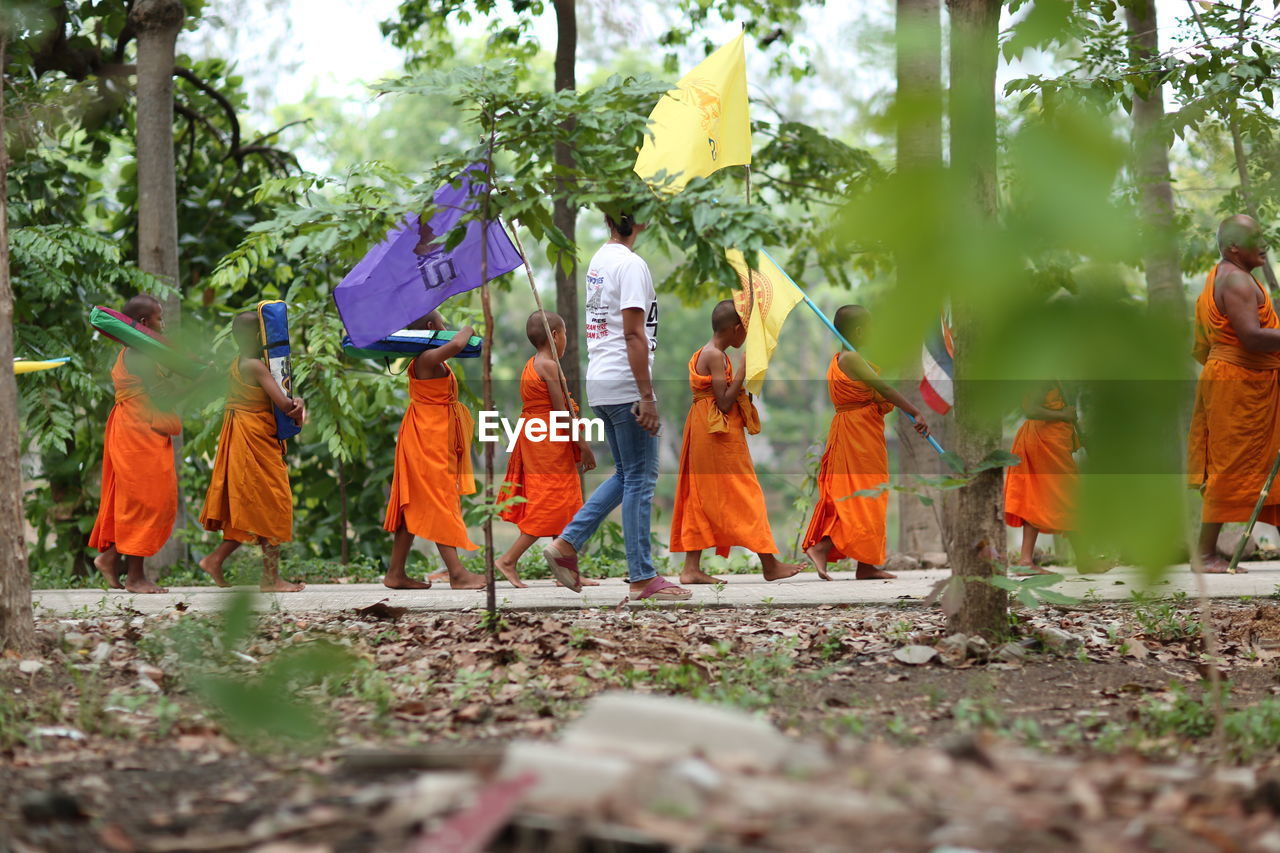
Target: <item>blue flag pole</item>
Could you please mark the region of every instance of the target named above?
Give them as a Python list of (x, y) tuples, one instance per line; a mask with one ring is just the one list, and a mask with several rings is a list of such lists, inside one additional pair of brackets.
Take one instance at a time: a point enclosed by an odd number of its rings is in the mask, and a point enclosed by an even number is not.
[[(804, 302), (837, 338), (845, 348), (852, 352), (857, 352), (856, 348), (847, 340), (835, 325), (824, 313), (765, 250), (761, 250), (762, 254), (772, 262), (801, 294)], [(924, 436), (928, 442), (940, 455), (946, 453), (932, 435)], [(917, 421), (915, 417), (902, 410), (903, 415), (907, 417), (914, 425)]]

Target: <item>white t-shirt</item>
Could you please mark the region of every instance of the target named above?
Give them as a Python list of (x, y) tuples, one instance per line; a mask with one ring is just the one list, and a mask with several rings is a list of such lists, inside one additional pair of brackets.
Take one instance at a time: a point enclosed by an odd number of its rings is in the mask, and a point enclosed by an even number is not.
[(586, 378), (588, 403), (593, 406), (631, 403), (640, 400), (640, 393), (628, 360), (623, 329), (623, 309), (638, 308), (645, 311), (645, 330), (648, 340), (650, 372), (657, 344), (658, 307), (654, 285), (646, 262), (623, 244), (607, 243), (592, 257), (587, 271), (586, 332), (588, 360)]

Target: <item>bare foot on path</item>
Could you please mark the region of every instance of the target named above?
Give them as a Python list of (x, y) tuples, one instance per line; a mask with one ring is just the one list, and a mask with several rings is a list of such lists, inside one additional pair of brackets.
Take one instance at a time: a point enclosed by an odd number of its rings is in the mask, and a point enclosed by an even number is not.
[(273, 582), (265, 582), (260, 585), (260, 591), (267, 592), (285, 593), (302, 591), (306, 585), (302, 583), (294, 583), (286, 581), (282, 579), (277, 579)]
[(897, 576), (874, 566), (859, 564), (856, 573), (856, 580), (888, 579), (895, 579)]
[[(1192, 567), (1193, 571), (1199, 571), (1206, 574), (1225, 574), (1229, 573), (1230, 562), (1226, 559), (1216, 554), (1210, 557), (1201, 556), (1199, 569), (1198, 570), (1193, 562)], [(1247, 569), (1238, 564), (1234, 572), (1239, 573), (1247, 573)]]
[(710, 585), (726, 583), (727, 581), (714, 577), (699, 568), (691, 570), (686, 569), (681, 571), (679, 578), (679, 583), (683, 585), (693, 585), (697, 584)]
[(447, 575), (449, 580), (450, 587), (455, 590), (477, 590), (486, 588), (486, 578), (482, 575), (468, 571), (460, 572), (458, 576)]
[(1055, 574), (1037, 565), (1013, 565), (1008, 568), (1011, 575), (1021, 576), (1042, 575)]
[(416, 580), (405, 575), (398, 577), (393, 577), (389, 574), (384, 577), (382, 582), (385, 587), (397, 590), (424, 590), (432, 588), (432, 582), (430, 579), (423, 581)]
[(817, 573), (822, 580), (827, 581), (832, 581), (833, 579), (828, 570), (827, 565), (828, 565), (827, 556), (823, 551), (819, 549), (819, 545), (817, 543), (804, 551), (806, 555), (814, 566)]
[(136, 581), (126, 580), (123, 588), (131, 593), (140, 594), (160, 594), (167, 593), (169, 589), (161, 587), (149, 580), (145, 579)]
[(211, 562), (213, 555), (210, 554), (198, 561), (198, 566), (210, 576), (218, 587), (225, 588), (230, 587), (232, 584), (226, 580), (222, 567), (221, 562)]
[(109, 550), (98, 555), (93, 562), (106, 581), (109, 589), (119, 590), (124, 588), (119, 579), (120, 567), (119, 563), (120, 557), (114, 550)]
[(509, 564), (504, 562), (501, 557), (497, 557), (494, 562), (495, 566), (507, 581), (511, 583), (514, 588), (527, 588), (528, 585), (521, 581), (514, 564)]
[[(601, 585), (599, 581), (579, 576), (579, 586), (597, 586)], [(557, 580), (555, 582), (555, 586), (560, 587), (564, 587), (564, 584)]]
[(774, 565), (763, 568), (763, 575), (766, 582), (770, 582), (787, 579), (793, 577), (803, 571), (805, 567), (800, 564), (793, 564), (777, 562)]

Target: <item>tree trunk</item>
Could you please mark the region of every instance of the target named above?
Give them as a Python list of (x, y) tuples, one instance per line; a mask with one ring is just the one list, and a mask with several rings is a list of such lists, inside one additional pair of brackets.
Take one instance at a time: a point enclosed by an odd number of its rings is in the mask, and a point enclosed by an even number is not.
[[(163, 300), (166, 325), (176, 330), (181, 319), (175, 160), (173, 140), (173, 74), (177, 38), (182, 27), (185, 11), (181, 0), (137, 0), (128, 17), (137, 34), (137, 108), (138, 262), (142, 270), (164, 279), (176, 289)], [(186, 549), (178, 539), (172, 537), (161, 551), (148, 561), (148, 576), (156, 569), (173, 565), (183, 559)], [(182, 439), (180, 435), (172, 438), (176, 472), (182, 469)], [(185, 502), (179, 489), (177, 527), (185, 526)]]
[[(555, 271), (556, 291), (556, 309), (565, 322), (567, 346), (561, 363), (570, 391), (579, 402), (583, 400), (581, 384), (579, 311), (577, 284), (577, 257), (571, 259), (567, 269), (558, 264)], [(575, 0), (554, 0), (557, 26), (557, 40), (554, 64), (554, 86), (556, 91), (574, 90), (576, 86), (576, 58), (577, 28)], [(576, 209), (558, 195), (553, 204), (553, 223), (564, 235), (571, 245), (576, 246)], [(557, 143), (553, 151), (557, 167), (571, 170), (574, 166), (573, 151), (567, 143)]]
[[(991, 221), (997, 210), (995, 84), (1000, 0), (947, 0), (951, 21), (950, 56), (951, 165), (966, 181), (974, 214)], [(1005, 531), (1001, 515), (1002, 472), (997, 469), (979, 473), (969, 484), (954, 492), (954, 513), (950, 522), (952, 583), (957, 585), (950, 599), (955, 605), (948, 618), (951, 630), (993, 636), (1005, 631), (1008, 595), (985, 581), (1003, 570)], [(983, 406), (977, 378), (972, 375), (969, 354), (984, 333), (981, 307), (969, 299), (957, 299), (952, 307), (955, 356), (955, 425), (951, 447), (971, 467), (1001, 446), (1001, 419)]]
[[(906, 188), (918, 186), (942, 166), (941, 21), (939, 0), (898, 0), (896, 17), (897, 133), (897, 171)], [(933, 507), (926, 506), (914, 495), (899, 492), (899, 551), (916, 554), (943, 551), (943, 539)], [(923, 446), (904, 416), (895, 419), (899, 448), (899, 480), (904, 485), (913, 484), (912, 475), (937, 476), (944, 472), (940, 457), (930, 448)], [(898, 284), (919, 280), (927, 273), (918, 251), (899, 251), (896, 260)], [(924, 406), (918, 387), (920, 375), (916, 372), (899, 383), (899, 390), (922, 411)], [(946, 446), (939, 420), (930, 421), (941, 443)], [(926, 198), (913, 194), (912, 198), (928, 203)]]
[[(30, 579), (25, 551), (16, 376), (12, 371), (0, 369), (0, 651), (27, 652), (34, 647), (34, 629)], [(5, 132), (4, 75), (7, 40), (4, 21), (0, 19), (0, 368), (9, 367), (13, 360), (13, 333), (14, 299), (10, 280), (7, 195), (8, 159)]]
[[(1144, 230), (1144, 265), (1149, 307), (1181, 326), (1186, 326), (1186, 305), (1182, 281), (1168, 153), (1171, 134), (1161, 128), (1164, 116), (1163, 95), (1158, 74), (1152, 74), (1146, 83), (1149, 88), (1147, 97), (1134, 97), (1132, 111), (1133, 127), (1134, 169)], [(1124, 8), (1131, 37), (1129, 49), (1132, 66), (1141, 67), (1152, 61), (1158, 54), (1157, 10), (1155, 0), (1135, 0)]]

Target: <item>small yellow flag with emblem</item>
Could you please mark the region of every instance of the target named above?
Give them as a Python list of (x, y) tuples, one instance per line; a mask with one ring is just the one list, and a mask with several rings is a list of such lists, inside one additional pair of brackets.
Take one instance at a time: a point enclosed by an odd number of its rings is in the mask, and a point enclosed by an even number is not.
[(804, 294), (776, 263), (763, 251), (759, 253), (755, 270), (749, 270), (744, 255), (736, 249), (726, 250), (727, 260), (739, 275), (740, 289), (734, 292), (735, 305), (748, 331), (744, 345), (746, 387), (752, 394), (760, 393), (770, 359), (776, 347), (784, 321), (792, 309), (804, 299)]
[[(724, 167), (751, 163), (752, 152), (744, 50), (745, 33), (714, 52), (679, 81), (676, 88), (664, 94), (650, 115), (648, 130), (633, 170), (652, 187), (679, 193), (692, 178), (707, 176)], [(673, 178), (668, 182), (654, 180), (663, 171)]]

